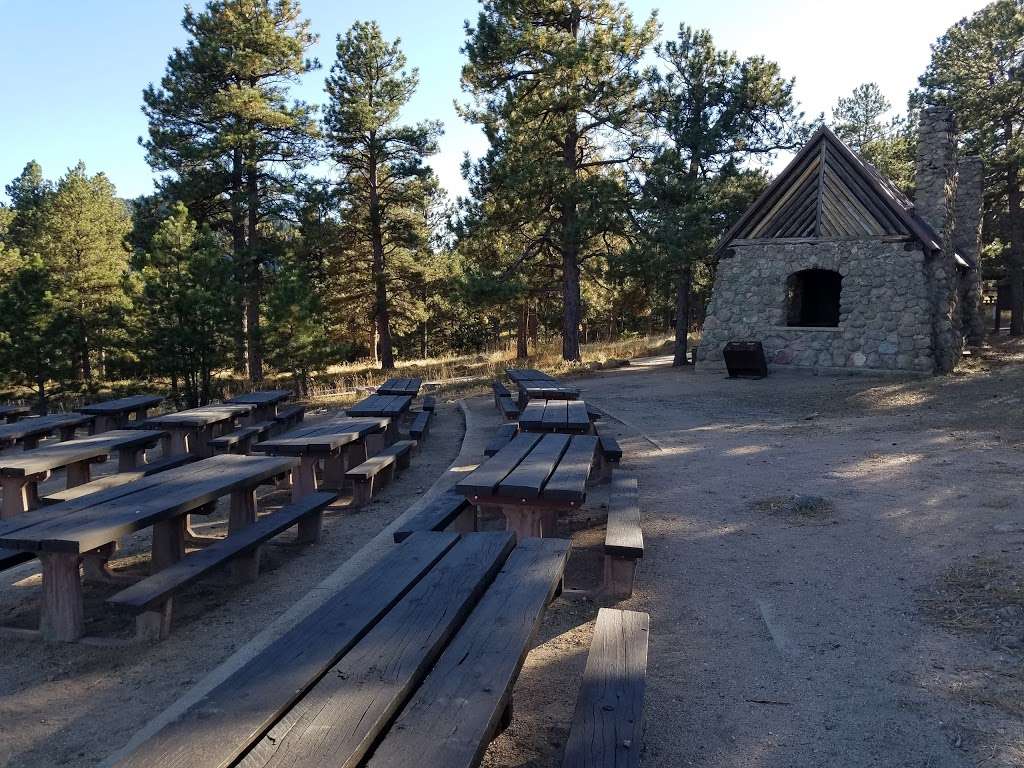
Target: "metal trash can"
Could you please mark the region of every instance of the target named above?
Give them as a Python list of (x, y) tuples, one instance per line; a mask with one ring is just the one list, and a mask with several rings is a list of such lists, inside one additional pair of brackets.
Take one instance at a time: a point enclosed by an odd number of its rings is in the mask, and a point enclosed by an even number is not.
[(728, 342), (723, 349), (723, 355), (728, 372), (729, 378), (765, 378), (768, 374), (766, 359), (762, 343), (759, 341), (747, 340)]

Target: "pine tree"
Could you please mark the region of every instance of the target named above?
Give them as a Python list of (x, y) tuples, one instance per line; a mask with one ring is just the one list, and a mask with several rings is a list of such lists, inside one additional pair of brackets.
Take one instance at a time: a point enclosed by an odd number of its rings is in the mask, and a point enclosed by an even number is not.
[(186, 7), (183, 25), (190, 38), (185, 48), (173, 51), (159, 89), (151, 85), (144, 91), (144, 111), (149, 121), (149, 137), (144, 143), (150, 165), (156, 170), (174, 174), (164, 184), (166, 195), (184, 200), (198, 219), (221, 225), (231, 234), (237, 281), (241, 287), (242, 309), (240, 318), (248, 376), (255, 382), (263, 377), (260, 307), (267, 256), (261, 241), (261, 224), (279, 215), (281, 206), (291, 191), (290, 177), (316, 155), (314, 108), (288, 99), (288, 88), (319, 65), (305, 55), (316, 39), (296, 0), (210, 0), (202, 13)]
[(663, 281), (669, 275), (675, 287), (676, 340), (673, 365), (686, 365), (690, 289), (695, 264), (708, 258), (714, 243), (765, 183), (762, 173), (744, 170), (745, 162), (770, 159), (776, 151), (794, 149), (804, 141), (808, 132), (793, 99), (793, 81), (783, 77), (777, 64), (758, 56), (740, 60), (735, 53), (717, 49), (710, 32), (681, 25), (676, 38), (657, 46), (656, 51), (665, 71), (650, 75), (655, 106), (655, 123), (665, 142), (655, 148), (654, 158), (645, 174), (640, 222), (643, 235), (641, 256)]
[(388, 43), (375, 22), (356, 22), (337, 42), (337, 57), (326, 84), (329, 99), (324, 124), (328, 149), (343, 173), (337, 189), (350, 239), (353, 272), (367, 272), (357, 268), (360, 263), (368, 266), (372, 293), (372, 314), (382, 369), (394, 369), (392, 310), (396, 291), (401, 289), (402, 273), (415, 268), (416, 253), (427, 237), (425, 213), (436, 182), (423, 160), (436, 151), (440, 125), (429, 121), (412, 126), (399, 124), (400, 112), (414, 94), (418, 81), (417, 70), (406, 71), (406, 59), (397, 41)]
[(952, 109), (961, 130), (964, 154), (981, 155), (986, 169), (986, 221), (1005, 217), (1007, 225), (1001, 234), (1007, 244), (1012, 306), (1011, 335), (1024, 336), (1024, 177), (1024, 29), (1024, 4), (1019, 0), (996, 0), (953, 26), (933, 45), (931, 63), (920, 79), (921, 91), (915, 95), (915, 102), (946, 106)]
[(508, 199), (500, 207), (528, 212), (542, 234), (540, 248), (527, 253), (543, 253), (549, 243), (558, 254), (561, 277), (563, 358), (580, 361), (581, 269), (589, 258), (607, 254), (606, 237), (617, 229), (625, 199), (621, 168), (637, 159), (645, 112), (639, 63), (657, 31), (654, 15), (638, 26), (624, 4), (605, 0), (485, 0), (475, 26), (468, 26), (462, 82), (475, 101), (465, 114), (483, 127), (493, 145), (501, 148), (498, 186), (491, 191)]
[(866, 83), (859, 86), (847, 97), (840, 97), (832, 111), (832, 127), (837, 136), (866, 161), (875, 166), (880, 173), (908, 194), (912, 194), (915, 168), (916, 140), (914, 121), (908, 117), (899, 115), (887, 117), (893, 107), (876, 83)]

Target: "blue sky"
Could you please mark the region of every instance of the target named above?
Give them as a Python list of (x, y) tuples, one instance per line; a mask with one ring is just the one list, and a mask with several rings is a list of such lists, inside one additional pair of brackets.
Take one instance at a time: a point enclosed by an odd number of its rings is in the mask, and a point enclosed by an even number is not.
[[(153, 179), (137, 139), (147, 128), (140, 110), (142, 88), (161, 77), (169, 51), (186, 39), (179, 23), (184, 5), (180, 0), (0, 0), (0, 105), (0, 186), (18, 174), (28, 159), (39, 161), (48, 177), (56, 178), (81, 158), (91, 171), (106, 171), (124, 197), (151, 192)], [(827, 113), (837, 98), (865, 81), (875, 81), (899, 108), (929, 60), (929, 45), (953, 23), (986, 5), (983, 0), (860, 0), (856, 3), (827, 0), (667, 0), (626, 0), (636, 16), (644, 17), (657, 7), (665, 36), (673, 35), (681, 22), (711, 29), (718, 44), (745, 55), (762, 54), (779, 62), (787, 76), (797, 77), (797, 96), (808, 114)], [(410, 62), (420, 70), (421, 88), (406, 111), (408, 120), (442, 119), (446, 130), (439, 155), (431, 161), (445, 186), (455, 195), (464, 191), (458, 168), (464, 151), (480, 154), (485, 144), (478, 130), (459, 121), (452, 104), (463, 97), (459, 84), (464, 20), (476, 17), (477, 0), (380, 0), (374, 4), (349, 0), (303, 0), (303, 9), (321, 39), (314, 53), (324, 65), (296, 90), (296, 96), (320, 104), (324, 77), (333, 59), (335, 37), (357, 19), (376, 18), (388, 38), (400, 37)]]

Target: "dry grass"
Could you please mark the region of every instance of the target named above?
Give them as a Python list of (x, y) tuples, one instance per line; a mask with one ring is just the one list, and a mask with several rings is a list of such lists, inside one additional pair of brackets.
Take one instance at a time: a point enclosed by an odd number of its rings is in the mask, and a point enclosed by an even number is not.
[(556, 340), (546, 343), (525, 361), (516, 361), (514, 347), (487, 353), (397, 361), (396, 370), (384, 374), (374, 362), (367, 360), (333, 366), (317, 376), (307, 399), (316, 405), (342, 405), (353, 402), (389, 377), (417, 377), (429, 382), (440, 382), (445, 393), (450, 395), (471, 392), (481, 389), (488, 381), (504, 377), (504, 369), (519, 364), (540, 369), (553, 375), (566, 376), (620, 365), (622, 360), (670, 351), (672, 341), (665, 336), (635, 338), (584, 345), (581, 350), (583, 359), (581, 363), (568, 363), (561, 358), (560, 342)]
[(1000, 556), (975, 556), (968, 561), (955, 564), (944, 573), (929, 594), (921, 599), (920, 603), (927, 617), (936, 624), (957, 631), (990, 636), (997, 648), (1019, 656), (1024, 656), (1024, 579), (1019, 568)]
[(779, 517), (798, 524), (809, 524), (820, 523), (831, 518), (835, 511), (833, 503), (828, 499), (820, 496), (800, 495), (786, 495), (766, 498), (753, 503), (754, 510), (773, 517)]

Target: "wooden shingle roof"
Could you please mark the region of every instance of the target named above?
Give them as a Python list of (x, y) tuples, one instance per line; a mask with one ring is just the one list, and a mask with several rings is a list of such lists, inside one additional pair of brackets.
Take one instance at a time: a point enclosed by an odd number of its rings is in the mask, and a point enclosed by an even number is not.
[(941, 237), (915, 213), (913, 203), (871, 165), (863, 161), (824, 125), (812, 137), (791, 162), (723, 238), (719, 246), (720, 251), (738, 240), (797, 239), (907, 238), (917, 240), (928, 253), (942, 250)]

